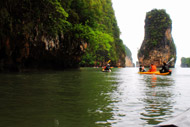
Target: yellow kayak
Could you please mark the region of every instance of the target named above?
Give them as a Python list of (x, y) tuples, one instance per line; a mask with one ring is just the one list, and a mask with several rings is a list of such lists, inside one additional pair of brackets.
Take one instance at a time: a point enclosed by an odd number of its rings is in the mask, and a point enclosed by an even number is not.
[(161, 73), (158, 71), (154, 72), (137, 72), (140, 74), (149, 74), (162, 75), (170, 75), (171, 74), (171, 70), (170, 72)]
[(111, 72), (111, 69), (108, 70), (102, 69), (102, 72)]

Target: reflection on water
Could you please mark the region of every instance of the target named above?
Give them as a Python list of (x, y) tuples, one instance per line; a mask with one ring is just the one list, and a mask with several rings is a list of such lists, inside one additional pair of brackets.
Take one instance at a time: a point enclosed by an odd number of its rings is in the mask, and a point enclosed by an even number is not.
[(104, 122), (112, 118), (112, 108), (110, 108), (109, 103), (112, 101), (110, 97), (112, 93), (117, 87), (117, 83), (112, 76), (108, 76), (113, 73), (102, 73), (101, 71), (90, 68), (83, 68), (79, 70), (73, 70), (61, 72), (50, 72), (18, 74), (1, 74), (0, 79), (0, 105), (0, 121), (1, 119), (0, 126), (23, 127), (75, 127), (73, 126), (82, 127), (89, 126), (91, 127), (99, 125), (110, 125), (110, 123)]
[(146, 120), (148, 124), (152, 124), (154, 125), (159, 123), (165, 119), (164, 115), (165, 116), (167, 116), (171, 115), (173, 106), (172, 106), (174, 102), (173, 95), (174, 95), (173, 91), (173, 87), (174, 81), (171, 77), (172, 76), (166, 76), (150, 75), (146, 75), (148, 76), (144, 76), (144, 78), (146, 83), (145, 94), (145, 98), (142, 100), (145, 102), (144, 105), (144, 112), (141, 113), (142, 116), (144, 116), (140, 119)]
[(173, 69), (173, 73), (169, 76), (149, 75), (142, 75), (138, 74), (138, 68), (114, 68), (112, 72), (110, 73), (101, 72), (99, 68), (82, 68), (77, 70), (40, 72), (22, 73), (0, 74), (0, 126), (5, 127), (76, 127), (103, 127), (107, 126), (114, 127), (151, 127), (176, 115), (184, 111), (190, 107), (190, 95), (189, 93), (190, 89), (189, 85), (190, 69)]

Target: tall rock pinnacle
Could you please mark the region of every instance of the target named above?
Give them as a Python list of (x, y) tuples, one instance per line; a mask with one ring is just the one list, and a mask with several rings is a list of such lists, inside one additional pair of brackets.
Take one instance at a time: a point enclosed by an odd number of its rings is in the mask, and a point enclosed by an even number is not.
[(145, 65), (143, 66), (148, 66), (152, 63), (153, 63), (157, 66), (162, 66), (163, 61), (167, 62), (172, 58), (174, 58), (175, 59), (168, 64), (172, 67), (176, 66), (175, 65), (176, 57), (176, 48), (171, 34), (172, 26), (172, 22), (169, 15), (167, 14), (165, 10), (161, 9), (161, 10), (154, 9), (149, 12), (147, 12), (145, 22), (145, 36), (143, 42), (139, 51), (138, 52), (138, 57), (139, 63)]

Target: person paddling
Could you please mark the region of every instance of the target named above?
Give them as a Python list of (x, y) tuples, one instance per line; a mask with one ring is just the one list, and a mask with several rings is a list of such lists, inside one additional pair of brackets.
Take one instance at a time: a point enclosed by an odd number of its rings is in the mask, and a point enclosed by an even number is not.
[(153, 63), (150, 65), (150, 70), (149, 68), (148, 72), (156, 72), (157, 70), (156, 64), (155, 66)]
[(109, 70), (110, 68), (110, 64), (108, 62), (107, 64), (104, 68), (105, 70)]
[(160, 73), (164, 73), (169, 72), (169, 68), (167, 64), (165, 63), (167, 62), (163, 62), (163, 65), (160, 71)]
[(146, 72), (146, 71), (143, 65), (140, 65), (139, 72)]

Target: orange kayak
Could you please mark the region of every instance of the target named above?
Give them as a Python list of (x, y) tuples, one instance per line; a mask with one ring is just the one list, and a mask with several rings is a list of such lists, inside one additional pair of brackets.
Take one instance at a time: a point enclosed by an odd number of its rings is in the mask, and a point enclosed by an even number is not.
[(171, 75), (171, 71), (169, 72), (161, 73), (158, 71), (154, 72), (137, 72), (140, 74), (149, 74), (162, 75)]

